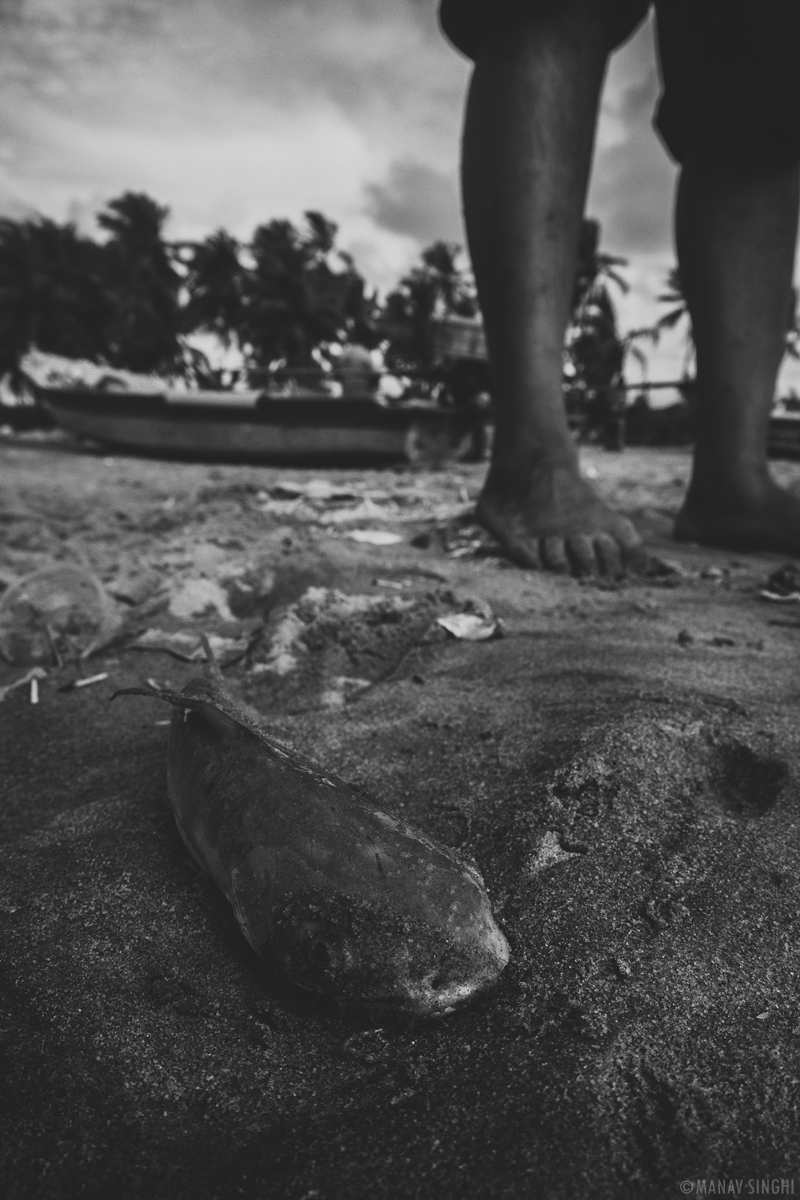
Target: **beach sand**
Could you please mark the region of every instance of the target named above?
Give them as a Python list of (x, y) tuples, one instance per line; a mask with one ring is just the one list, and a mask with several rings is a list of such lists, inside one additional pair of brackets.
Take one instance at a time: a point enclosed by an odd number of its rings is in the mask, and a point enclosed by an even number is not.
[[(691, 463), (686, 450), (585, 451), (599, 489), (638, 524), (661, 563), (652, 577), (611, 585), (522, 571), (505, 561), (469, 518), (486, 466), (459, 465), (451, 471), (285, 469), (158, 462), (79, 449), (59, 434), (6, 437), (0, 445), (1, 583), (56, 561), (84, 562), (110, 589), (134, 594), (118, 604), (127, 631), (208, 632), (250, 649), (225, 671), (232, 687), (281, 739), (370, 792), (382, 807), (476, 859), (513, 953), (498, 989), (471, 1009), (429, 1023), (378, 1024), (297, 994), (272, 979), (242, 938), (228, 905), (184, 851), (168, 807), (165, 773), (168, 711), (149, 697), (108, 702), (113, 690), (151, 679), (180, 688), (195, 668), (159, 652), (134, 652), (123, 639), (85, 662), (49, 669), (33, 705), (26, 685), (0, 702), (0, 1026), (0, 1191), (5, 1198), (250, 1197), (675, 1197), (686, 1180), (786, 1178), (800, 1195), (800, 796), (800, 607), (764, 601), (759, 592), (782, 558), (678, 546), (669, 537)], [(502, 638), (459, 642), (436, 625), (436, 616), (486, 605), (503, 622)], [(397, 543), (377, 546), (349, 536), (359, 529), (397, 533)], [(59, 691), (79, 674), (108, 676), (90, 687)], [(800, 464), (776, 463), (782, 481), (800, 483)], [(28, 667), (0, 665), (0, 688)]]

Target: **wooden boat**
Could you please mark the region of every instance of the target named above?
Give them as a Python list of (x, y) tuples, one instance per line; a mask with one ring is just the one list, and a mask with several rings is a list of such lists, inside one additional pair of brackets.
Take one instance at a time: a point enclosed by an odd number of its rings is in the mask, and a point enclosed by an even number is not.
[(427, 461), (468, 456), (475, 439), (475, 419), (413, 401), (393, 407), (383, 405), (369, 395), (335, 398), (311, 392), (279, 398), (257, 390), (237, 392), (164, 390), (161, 394), (36, 385), (36, 398), (58, 426), (76, 436), (112, 448), (153, 456), (267, 462), (377, 461), (384, 460)]

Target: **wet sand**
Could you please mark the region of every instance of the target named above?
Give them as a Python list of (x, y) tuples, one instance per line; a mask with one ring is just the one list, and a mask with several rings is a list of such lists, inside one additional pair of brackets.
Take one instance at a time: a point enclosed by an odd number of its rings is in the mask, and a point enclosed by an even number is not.
[[(690, 465), (684, 450), (587, 451), (602, 491), (636, 521), (665, 565), (658, 577), (611, 586), (521, 571), (504, 561), (468, 517), (485, 468), (461, 465), (452, 472), (285, 470), (156, 462), (78, 452), (57, 434), (0, 443), (1, 583), (55, 560), (87, 562), (110, 589), (145, 578), (140, 595), (118, 605), (128, 631), (211, 632), (249, 648), (225, 675), (281, 739), (371, 792), (384, 808), (476, 859), (513, 952), (499, 989), (470, 1010), (433, 1022), (377, 1025), (293, 993), (269, 977), (240, 934), (227, 904), (186, 855), (167, 806), (165, 764), (168, 713), (147, 697), (108, 703), (113, 690), (151, 679), (180, 688), (194, 668), (158, 652), (132, 651), (124, 640), (82, 665), (109, 678), (85, 689), (60, 691), (79, 671), (73, 664), (49, 671), (36, 706), (23, 687), (0, 703), (0, 886), (2, 1035), (0, 1185), (4, 1197), (291, 1197), (670, 1197), (684, 1180), (791, 1180), (800, 1195), (800, 997), (800, 825), (798, 821), (800, 608), (761, 600), (762, 581), (784, 560), (674, 545), (668, 536)], [(504, 624), (504, 637), (474, 644), (449, 638), (435, 616), (469, 607), (487, 603)], [(353, 528), (395, 532), (402, 540), (382, 546), (352, 540)], [(287, 494), (275, 489), (323, 479), (341, 494)], [(279, 629), (295, 665), (275, 671)], [(203, 615), (185, 615), (200, 594), (220, 598)], [(778, 463), (781, 479), (800, 483), (800, 464)], [(25, 669), (0, 664), (0, 688)]]

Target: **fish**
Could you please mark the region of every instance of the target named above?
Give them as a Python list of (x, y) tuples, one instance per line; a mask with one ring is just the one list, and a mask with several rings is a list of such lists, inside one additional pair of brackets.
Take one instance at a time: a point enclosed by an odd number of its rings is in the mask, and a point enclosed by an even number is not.
[(494, 987), (510, 958), (509, 944), (495, 920), (484, 882), (474, 863), (380, 809), (366, 793), (319, 767), (263, 730), (237, 706), (212, 658), (181, 692), (128, 687), (114, 694), (153, 696), (171, 705), (167, 771), (170, 802), (179, 833), (188, 851), (228, 900), (240, 929), (253, 951), (287, 982), (350, 1009), (427, 1018), (450, 1013)]

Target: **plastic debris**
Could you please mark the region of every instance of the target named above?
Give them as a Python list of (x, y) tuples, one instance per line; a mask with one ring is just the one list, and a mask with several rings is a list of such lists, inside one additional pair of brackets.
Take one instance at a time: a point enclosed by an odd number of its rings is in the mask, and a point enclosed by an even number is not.
[(324, 479), (313, 479), (305, 483), (290, 481), (285, 481), (268, 489), (270, 498), (281, 500), (288, 499), (308, 498), (312, 500), (325, 502), (334, 501), (352, 501), (357, 499), (357, 493), (351, 489), (343, 487), (339, 487)]
[(402, 536), (393, 532), (382, 530), (372, 530), (358, 529), (356, 530), (350, 530), (347, 535), (351, 539), (359, 543), (380, 546), (385, 546), (397, 544), (403, 541)]
[(187, 580), (173, 595), (169, 604), (169, 610), (174, 616), (184, 619), (207, 614), (210, 609), (214, 609), (223, 621), (234, 622), (236, 618), (229, 608), (228, 596), (222, 587), (213, 580), (200, 578)]
[(20, 688), (31, 682), (46, 678), (47, 673), (42, 667), (34, 667), (23, 676), (19, 678), (10, 684), (0, 688), (0, 702), (4, 701), (11, 692)]
[(476, 642), (489, 640), (500, 636), (502, 632), (500, 622), (493, 617), (472, 613), (463, 612), (437, 617), (437, 624), (457, 639)]
[(31, 705), (38, 705), (39, 701), (39, 689), (38, 678), (34, 676), (30, 682), (30, 701)]
[[(473, 521), (474, 509), (471, 507), (455, 519), (444, 523), (438, 530), (447, 556), (452, 559), (471, 559), (481, 556), (503, 556), (503, 551), (491, 535)], [(415, 539), (415, 544), (422, 544)]]
[[(155, 628), (149, 628), (143, 632), (130, 644), (129, 649), (144, 651), (160, 651), (169, 654), (180, 661), (189, 662), (204, 662), (205, 655), (200, 634), (186, 631), (170, 632)], [(250, 644), (248, 638), (233, 638), (212, 634), (207, 637), (213, 652), (218, 659), (226, 659), (244, 654)]]
[(17, 664), (50, 664), (87, 657), (110, 642), (120, 629), (121, 621), (117, 608), (96, 577), (88, 570), (73, 564), (59, 564), (31, 573), (7, 590), (0, 603), (0, 651), (9, 662)]

